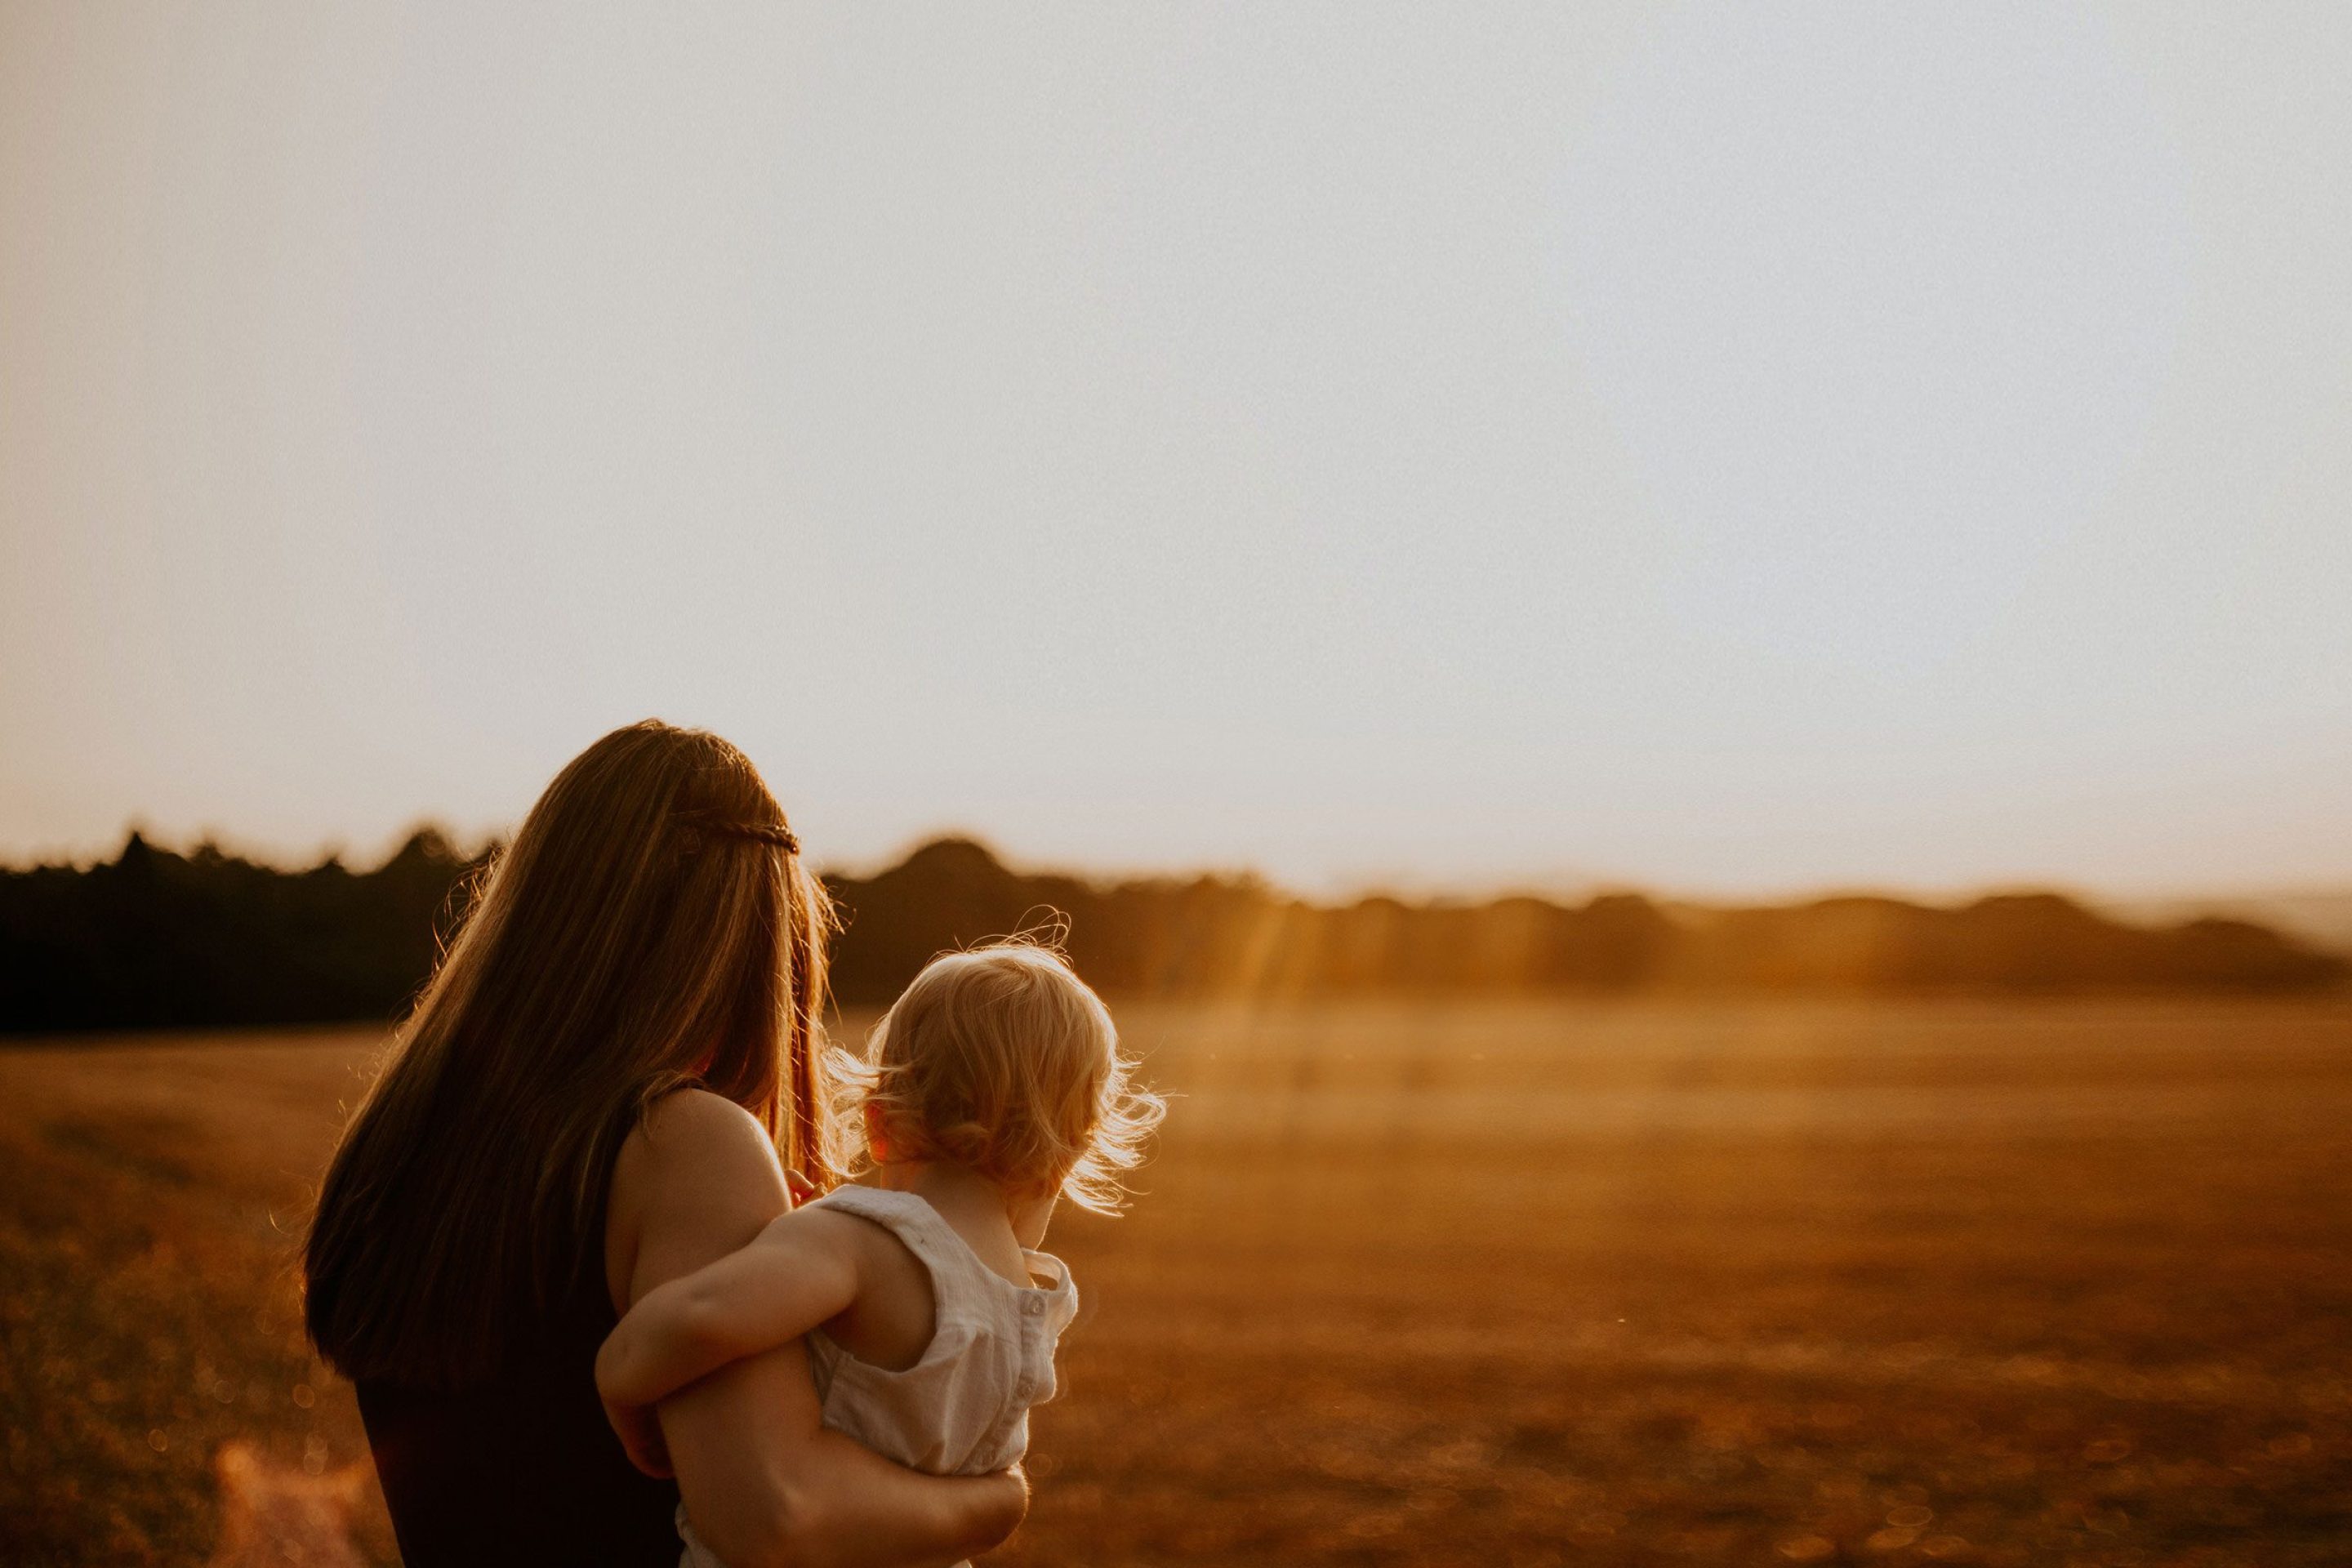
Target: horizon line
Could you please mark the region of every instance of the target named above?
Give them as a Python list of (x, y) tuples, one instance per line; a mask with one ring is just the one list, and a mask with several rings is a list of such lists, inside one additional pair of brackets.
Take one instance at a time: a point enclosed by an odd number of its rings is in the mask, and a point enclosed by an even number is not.
[[(1519, 897), (1562, 903), (1630, 893), (1659, 905), (1709, 910), (1810, 904), (1846, 898), (1883, 898), (1930, 907), (1958, 907), (1992, 898), (2047, 894), (2117, 912), (2153, 906), (2195, 906), (2315, 900), (2352, 902), (2352, 878), (2293, 885), (2132, 891), (2101, 889), (2071, 879), (2013, 877), (1941, 884), (1844, 879), (1740, 892), (1679, 889), (1623, 876), (1451, 881), (1430, 877), (1334, 879), (1328, 888), (1309, 891), (1244, 863), (1087, 867), (1007, 853), (987, 834), (961, 826), (942, 826), (907, 837), (883, 855), (845, 857), (818, 865), (819, 875), (864, 881), (903, 865), (922, 850), (942, 843), (970, 842), (1016, 876), (1065, 878), (1104, 888), (1132, 882), (1208, 879), (1254, 883), (1304, 902), (1344, 905), (1381, 898), (1423, 904), (1492, 902)], [(472, 859), (507, 841), (510, 828), (468, 834), (426, 816), (395, 831), (379, 854), (353, 857), (346, 840), (330, 839), (309, 852), (285, 850), (207, 828), (185, 837), (157, 833), (134, 817), (110, 849), (0, 851), (0, 874), (21, 874), (47, 868), (85, 871), (118, 861), (133, 838), (186, 858), (209, 848), (226, 857), (288, 875), (341, 863), (358, 875), (380, 870), (422, 835), (437, 837), (462, 858)]]

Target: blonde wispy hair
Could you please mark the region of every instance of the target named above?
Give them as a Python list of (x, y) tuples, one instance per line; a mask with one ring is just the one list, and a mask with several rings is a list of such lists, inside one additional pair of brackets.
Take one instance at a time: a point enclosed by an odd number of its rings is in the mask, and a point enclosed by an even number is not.
[(862, 1106), (877, 1110), (894, 1159), (947, 1161), (971, 1167), (1019, 1196), (1035, 1196), (1055, 1191), (1079, 1206), (1105, 1215), (1119, 1212), (1128, 1195), (1123, 1178), (1143, 1161), (1145, 1142), (1167, 1113), (1164, 1100), (1133, 1082), (1134, 1062), (1122, 1052), (1110, 1012), (1057, 951), (1035, 941), (1018, 938), (938, 956), (924, 968), (870, 1032), (862, 1056), (835, 1051), (835, 1075), (843, 1090), (841, 1123), (850, 1137), (862, 1136)]

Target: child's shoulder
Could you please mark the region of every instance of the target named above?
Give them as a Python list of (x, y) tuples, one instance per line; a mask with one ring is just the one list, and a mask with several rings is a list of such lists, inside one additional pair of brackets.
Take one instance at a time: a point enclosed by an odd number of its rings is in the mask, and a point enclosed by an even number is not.
[(761, 1242), (786, 1247), (864, 1254), (896, 1244), (888, 1231), (862, 1216), (850, 1206), (818, 1199), (791, 1209), (770, 1223), (759, 1237)]

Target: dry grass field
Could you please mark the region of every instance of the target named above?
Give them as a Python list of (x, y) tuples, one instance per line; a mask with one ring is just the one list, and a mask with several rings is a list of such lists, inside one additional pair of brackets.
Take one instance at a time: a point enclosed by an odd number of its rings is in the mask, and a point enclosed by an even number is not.
[[(1368, 1564), (1727, 1563), (2309, 1564), (2352, 1563), (2352, 1005), (2329, 1004), (2063, 1003), (1369, 1005), (1264, 1012), (1134, 1007), (1123, 1022), (1178, 1106), (1133, 1217), (1065, 1220), (1055, 1235), (1087, 1301), (1065, 1352), (1065, 1397), (1036, 1422), (1037, 1505), (1005, 1563)], [(351, 1397), (302, 1347), (290, 1265), (304, 1195), (377, 1042), (352, 1033), (16, 1046), (0, 1053), (0, 1560), (13, 1564), (391, 1560)]]

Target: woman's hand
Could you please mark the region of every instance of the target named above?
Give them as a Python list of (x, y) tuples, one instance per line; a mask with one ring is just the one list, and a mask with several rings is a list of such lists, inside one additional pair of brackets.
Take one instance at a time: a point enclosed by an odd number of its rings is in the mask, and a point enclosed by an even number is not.
[(969, 1555), (976, 1556), (993, 1550), (1010, 1537), (1024, 1521), (1031, 1502), (1031, 1490), (1024, 1468), (1017, 1462), (1011, 1469), (979, 1478), (978, 1484), (990, 1489), (975, 1522), (977, 1532), (969, 1544)]
[(1024, 1519), (1032, 1500), (1032, 1491), (1024, 1463), (1017, 1462), (1009, 1468), (990, 1479), (1007, 1483), (1002, 1505), (1004, 1511), (998, 1521), (1003, 1525), (1002, 1531), (985, 1550), (992, 1550), (1009, 1537)]

